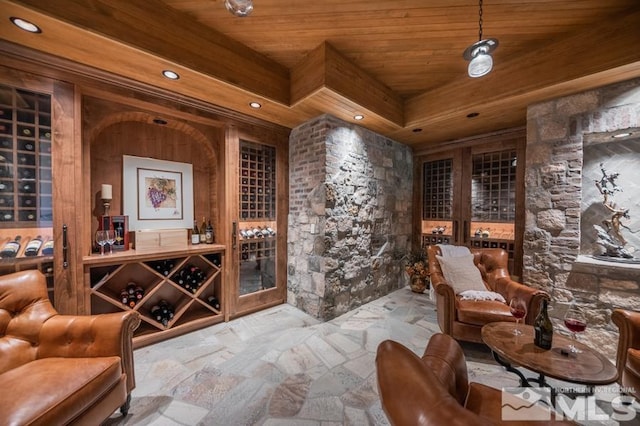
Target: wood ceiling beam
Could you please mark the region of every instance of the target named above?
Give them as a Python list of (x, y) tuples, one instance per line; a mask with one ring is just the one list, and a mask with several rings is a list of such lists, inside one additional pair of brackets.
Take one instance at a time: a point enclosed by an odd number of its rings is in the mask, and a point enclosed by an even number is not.
[(328, 42), (323, 42), (306, 56), (300, 64), (293, 68), (291, 75), (291, 96), (292, 106), (309, 99), (322, 90), (323, 94), (323, 101), (327, 107), (330, 103), (326, 101), (334, 97), (336, 105), (348, 105), (352, 110), (346, 113), (352, 116), (355, 114), (374, 115), (379, 119), (387, 122), (390, 128), (400, 128), (403, 124), (404, 120), (402, 99), (388, 87), (368, 74), (347, 58)]
[(617, 20), (607, 20), (582, 32), (549, 44), (515, 58), (496, 63), (493, 70), (489, 75), (476, 79), (459, 80), (411, 98), (405, 104), (406, 128), (436, 126), (455, 116), (459, 120), (468, 113), (478, 111), (490, 110), (507, 109), (542, 101), (549, 98), (563, 96), (578, 90), (585, 90), (635, 77), (640, 74), (640, 9), (621, 16)]
[[(103, 37), (198, 72), (251, 93), (288, 106), (290, 85), (288, 69), (273, 60), (218, 32), (157, 0), (132, 1), (128, 0), (59, 0), (53, 1), (31, 0), (3, 1), (5, 7), (10, 7), (12, 3), (20, 5), (93, 34)], [(119, 60), (133, 62), (128, 66), (135, 67), (135, 58), (124, 53)], [(87, 52), (86, 63), (91, 63), (90, 55), (100, 55), (104, 52), (97, 48), (94, 52)], [(81, 46), (68, 46), (89, 49), (91, 45)], [(87, 37), (86, 42), (92, 41), (92, 37)], [(46, 31), (41, 35), (46, 37)]]

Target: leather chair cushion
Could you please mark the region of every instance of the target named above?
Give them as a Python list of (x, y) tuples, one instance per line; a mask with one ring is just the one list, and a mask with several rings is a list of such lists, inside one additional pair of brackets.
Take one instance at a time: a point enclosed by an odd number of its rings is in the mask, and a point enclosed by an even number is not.
[(504, 303), (496, 301), (477, 300), (461, 300), (458, 296), (456, 299), (458, 321), (468, 324), (482, 326), (490, 322), (507, 321), (516, 321), (510, 312), (509, 306)]
[[(43, 422), (42, 415), (49, 419), (55, 419), (56, 423), (65, 424), (69, 422), (110, 391), (122, 378), (121, 361), (119, 357), (96, 357), (94, 358), (46, 358), (33, 361), (8, 371), (0, 375), (2, 386), (0, 390), (0, 413), (4, 413), (3, 421), (9, 424), (37, 424)], [(33, 397), (34, 389), (37, 389), (38, 398)]]

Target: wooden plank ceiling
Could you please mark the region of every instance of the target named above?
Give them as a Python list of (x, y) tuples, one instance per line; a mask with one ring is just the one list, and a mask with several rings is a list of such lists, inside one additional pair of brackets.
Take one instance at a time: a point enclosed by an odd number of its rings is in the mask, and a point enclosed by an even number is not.
[[(500, 44), (494, 55), (494, 70), (489, 75), (474, 80), (466, 76), (467, 63), (462, 57), (463, 50), (478, 39), (478, 1), (471, 0), (323, 0), (311, 2), (284, 0), (254, 0), (254, 12), (247, 18), (234, 17), (225, 9), (223, 0), (0, 0), (0, 39), (21, 45), (291, 128), (326, 112), (353, 123), (355, 114), (365, 115), (359, 124), (421, 150), (438, 143), (524, 125), (527, 105), (546, 99), (640, 76), (640, 2), (636, 0), (484, 0), (483, 14), (483, 38), (497, 38)], [(44, 31), (40, 34), (25, 33), (9, 23), (11, 15), (37, 23)], [(182, 76), (178, 81), (168, 81), (159, 74), (164, 69), (173, 69)], [(247, 105), (253, 100), (264, 105), (257, 111)], [(467, 118), (468, 113), (480, 113), (477, 117)]]

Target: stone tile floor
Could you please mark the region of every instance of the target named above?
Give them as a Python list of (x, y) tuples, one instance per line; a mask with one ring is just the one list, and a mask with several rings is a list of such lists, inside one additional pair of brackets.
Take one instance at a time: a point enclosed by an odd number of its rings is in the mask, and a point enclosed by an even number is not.
[[(396, 340), (421, 355), (431, 335), (439, 332), (434, 305), (427, 294), (412, 293), (407, 287), (363, 306), (329, 322), (322, 322), (289, 305), (285, 304), (136, 350), (135, 361), (137, 387), (133, 392), (130, 412), (125, 419), (117, 411), (104, 425), (222, 425), (226, 426), (245, 425), (325, 426), (340, 425), (389, 425), (378, 399), (374, 360), (377, 345), (386, 338)], [(485, 345), (463, 344), (471, 380), (499, 388), (518, 386), (516, 376), (497, 365)], [(611, 401), (619, 395), (617, 384), (595, 390), (598, 420), (578, 419), (581, 424), (638, 424), (637, 419), (629, 422), (611, 421), (612, 406)], [(588, 336), (609, 357), (615, 356), (615, 339), (610, 336), (601, 337), (595, 332)], [(563, 386), (561, 382), (551, 380), (552, 384)]]

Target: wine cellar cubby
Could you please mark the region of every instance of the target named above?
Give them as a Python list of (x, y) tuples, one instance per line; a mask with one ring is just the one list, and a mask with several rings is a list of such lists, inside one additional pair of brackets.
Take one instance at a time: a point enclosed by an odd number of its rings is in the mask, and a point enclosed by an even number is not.
[(244, 141), (242, 140), (240, 158), (240, 216), (242, 220), (275, 220), (275, 200), (276, 176), (275, 172), (276, 158), (275, 148)]
[(0, 85), (0, 222), (10, 222), (25, 227), (37, 223), (43, 226), (43, 222), (51, 224), (52, 218), (51, 119), (51, 96), (7, 86)]
[(132, 250), (128, 252), (102, 256), (94, 255), (85, 258), (85, 280), (90, 285), (91, 303), (91, 313), (95, 314), (131, 310), (139, 312), (142, 320), (140, 325), (134, 334), (134, 347), (139, 347), (203, 327), (225, 321), (224, 309), (223, 264), (224, 247), (217, 245), (213, 247), (193, 247), (185, 251), (160, 253), (137, 254)]

